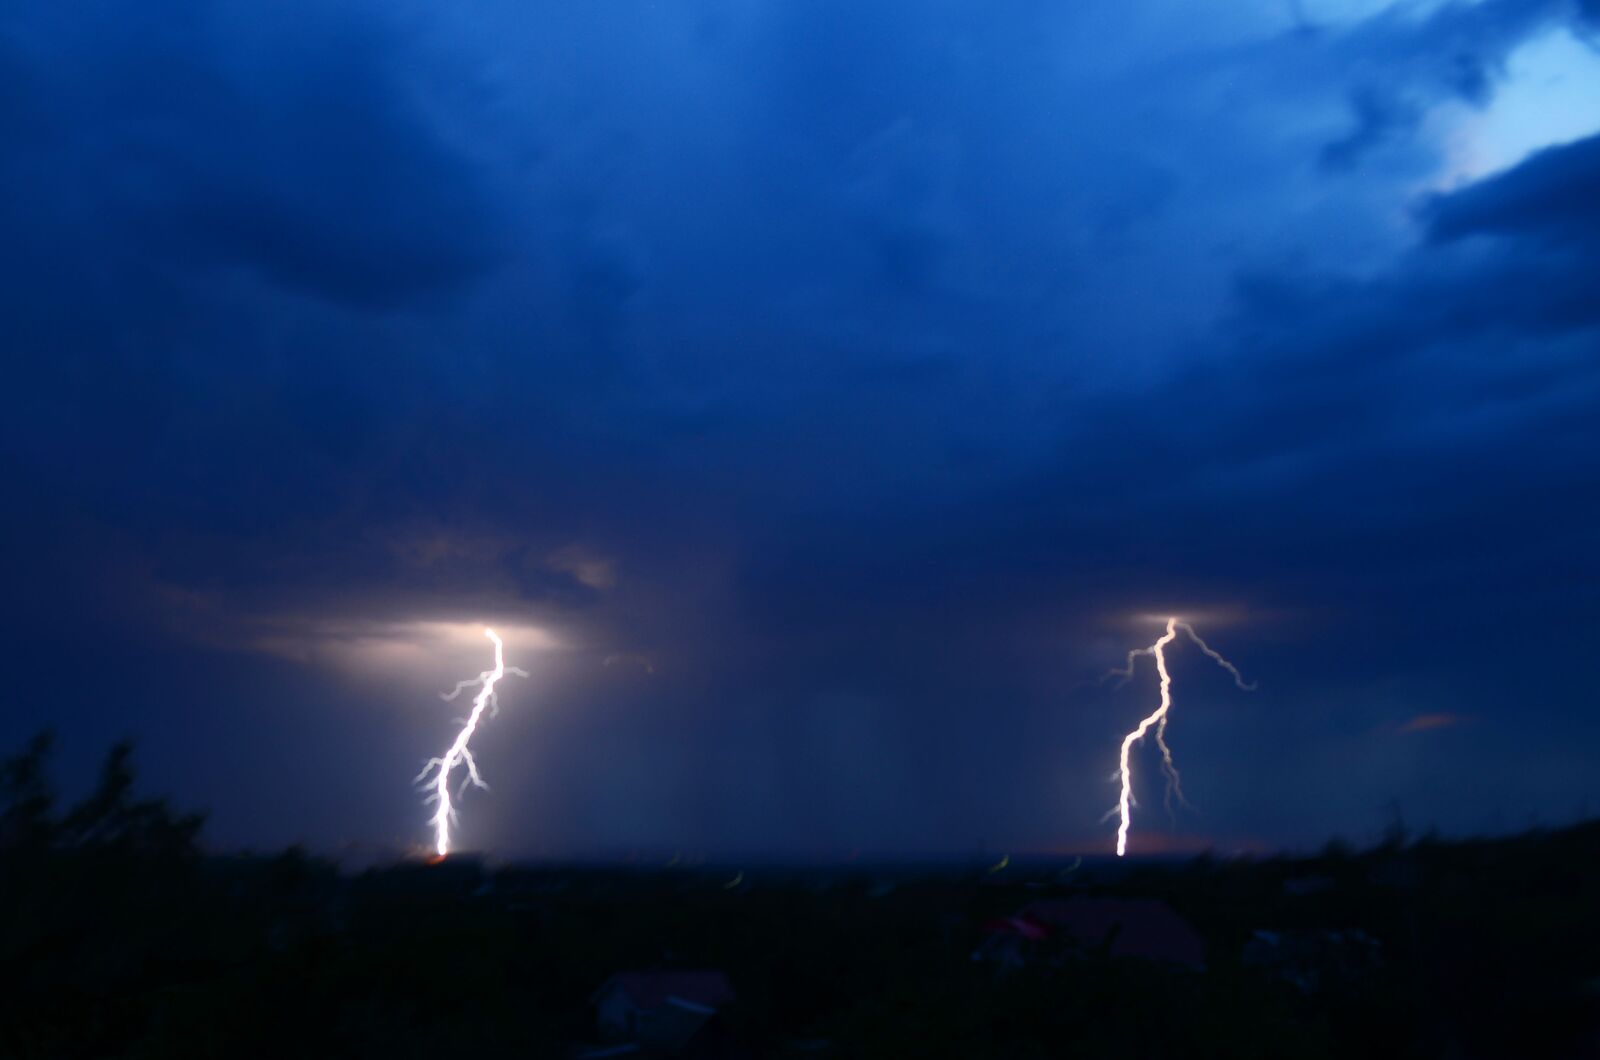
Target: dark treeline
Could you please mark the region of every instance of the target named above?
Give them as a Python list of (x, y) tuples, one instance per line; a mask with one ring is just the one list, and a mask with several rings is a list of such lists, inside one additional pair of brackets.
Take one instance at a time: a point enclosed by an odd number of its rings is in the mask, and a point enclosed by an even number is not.
[[(753, 873), (732, 887), (726, 873), (691, 870), (484, 869), (470, 858), (349, 873), (294, 849), (274, 857), (207, 855), (198, 842), (203, 819), (135, 795), (129, 747), (112, 748), (93, 791), (77, 805), (61, 806), (48, 781), (50, 740), (42, 736), (0, 767), (0, 949), (11, 984), (0, 995), (0, 1056), (19, 1057), (384, 1056), (573, 1057), (596, 1039), (592, 994), (614, 971), (645, 968), (720, 968), (736, 989), (719, 1046), (721, 1056), (950, 1057), (1501, 1057), (1600, 1056), (1600, 823), (1477, 842), (1408, 837), (1397, 827), (1381, 845), (1358, 851), (1334, 843), (1313, 858), (1219, 859), (1138, 868), (1113, 879), (1051, 865), (1015, 871)], [(993, 925), (1040, 899), (1080, 895), (1160, 898), (1204, 939), (1204, 971), (1116, 957), (1105, 947), (1069, 954), (1042, 944), (1006, 966), (985, 956)]]

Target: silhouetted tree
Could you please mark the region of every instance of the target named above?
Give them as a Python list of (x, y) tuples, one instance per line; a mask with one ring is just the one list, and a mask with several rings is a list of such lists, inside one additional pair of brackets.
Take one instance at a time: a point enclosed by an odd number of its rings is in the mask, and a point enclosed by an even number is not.
[(31, 739), (23, 752), (0, 763), (0, 851), (36, 851), (49, 847), (53, 842), (55, 827), (51, 815), (56, 799), (46, 777), (46, 763), (53, 748), (54, 734), (46, 728)]
[(0, 763), (0, 852), (37, 856), (44, 851), (118, 850), (124, 853), (161, 856), (188, 856), (196, 853), (196, 839), (205, 819), (203, 814), (176, 814), (164, 799), (135, 799), (131, 741), (123, 740), (113, 745), (102, 765), (95, 788), (83, 799), (58, 818), (52, 815), (57, 797), (46, 776), (49, 759), (54, 747), (54, 734), (46, 729), (33, 737), (21, 753)]
[(61, 824), (62, 842), (72, 846), (110, 846), (132, 853), (167, 856), (194, 854), (196, 838), (205, 819), (202, 814), (175, 814), (165, 799), (135, 800), (133, 793), (132, 743), (123, 739), (112, 746), (103, 764), (97, 785), (91, 793), (64, 816)]

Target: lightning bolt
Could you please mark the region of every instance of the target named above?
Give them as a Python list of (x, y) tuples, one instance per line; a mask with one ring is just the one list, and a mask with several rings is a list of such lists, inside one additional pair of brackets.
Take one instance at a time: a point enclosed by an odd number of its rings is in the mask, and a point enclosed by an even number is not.
[(443, 756), (430, 759), (413, 782), (430, 790), (425, 802), (436, 807), (430, 822), (435, 829), (435, 849), (439, 858), (446, 856), (450, 848), (450, 826), (458, 820), (449, 787), (450, 772), (458, 765), (464, 765), (468, 774), (457, 793), (458, 798), (468, 783), (487, 790), (468, 745), (486, 710), (492, 714), (497, 712), (496, 685), (508, 673), (526, 677), (527, 673), (519, 668), (504, 666), (502, 639), (490, 628), (483, 631), (494, 646), (494, 666), (474, 678), (461, 681), (449, 692), (442, 694), (444, 700), (453, 700), (468, 688), (479, 686), (471, 711), (450, 747)]
[(1123, 738), (1120, 749), (1119, 768), (1114, 778), (1120, 782), (1119, 804), (1106, 816), (1119, 815), (1116, 850), (1118, 857), (1125, 855), (1133, 804), (1130, 759), (1131, 747), (1154, 728), (1166, 784), (1165, 804), (1170, 814), (1173, 797), (1188, 806), (1181, 787), (1181, 778), (1164, 737), (1171, 705), (1171, 676), (1167, 666), (1165, 650), (1177, 637), (1180, 630), (1188, 636), (1204, 654), (1229, 673), (1238, 688), (1251, 692), (1258, 686), (1245, 680), (1233, 664), (1209, 646), (1187, 622), (1172, 617), (1167, 620), (1165, 633), (1150, 646), (1133, 649), (1128, 653), (1125, 666), (1108, 672), (1102, 679), (1118, 676), (1117, 688), (1132, 677), (1137, 658), (1147, 655), (1154, 656), (1160, 683), (1160, 706)]

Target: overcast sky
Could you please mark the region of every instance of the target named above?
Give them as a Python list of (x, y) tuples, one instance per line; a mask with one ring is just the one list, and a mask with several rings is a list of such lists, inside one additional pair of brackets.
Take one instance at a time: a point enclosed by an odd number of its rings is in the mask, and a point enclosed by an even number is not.
[(1260, 686), (1246, 694), (1191, 647), (1174, 646), (1170, 741), (1196, 810), (1167, 819), (1150, 747), (1136, 754), (1135, 851), (1296, 847), (1374, 836), (1394, 812), (1453, 834), (1508, 831), (1600, 810), (1600, 703), (1585, 669), (1600, 647), (1600, 8), (1592, 0), (970, 3), (941, 0), (395, 3), (12, 0), (0, 13), (0, 473), (4, 480), (5, 748), (54, 725), (70, 788), (118, 735), (135, 736), (146, 786), (209, 812), (214, 846), (394, 850), (429, 837), (413, 775), (449, 742), (462, 711), (436, 694), (487, 665), (492, 623), (521, 667), (475, 745), (491, 790), (463, 797), (459, 845), (508, 857), (701, 851), (727, 857), (1109, 850), (1117, 743), (1156, 702), (1149, 660), (1122, 690), (1093, 680), (1181, 613)]

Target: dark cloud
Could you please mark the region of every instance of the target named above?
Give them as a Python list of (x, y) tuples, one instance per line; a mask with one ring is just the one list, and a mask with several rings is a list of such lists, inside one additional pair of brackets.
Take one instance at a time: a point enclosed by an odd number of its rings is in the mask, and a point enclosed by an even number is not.
[(1432, 200), (1425, 212), (1430, 239), (1441, 244), (1478, 234), (1535, 240), (1544, 245), (1565, 246), (1593, 256), (1600, 234), (1600, 202), (1592, 192), (1600, 183), (1600, 135), (1572, 144), (1543, 150), (1511, 170), (1461, 190)]
[(1422, 110), (1419, 106), (1367, 86), (1357, 89), (1351, 96), (1351, 109), (1357, 124), (1348, 135), (1327, 145), (1321, 155), (1322, 166), (1330, 170), (1345, 170), (1354, 166), (1368, 153), (1396, 136), (1407, 132), (1414, 127)]
[[(8, 125), (24, 147), (8, 168), (13, 180), (34, 181), (29, 198), (57, 196), (66, 177), (91, 230), (79, 238), (117, 238), (122, 251), (192, 274), (225, 265), (249, 268), (284, 288), (358, 307), (389, 307), (468, 284), (503, 258), (502, 215), (486, 173), (450, 142), (439, 115), (443, 103), (418, 73), (433, 65), (445, 79), (467, 75), (361, 7), (290, 4), (268, 14), (230, 5), (172, 2), (102, 5), (91, 18), (68, 19), (49, 5), (20, 5), (7, 18)], [(29, 142), (54, 154), (49, 169), (30, 164)]]

